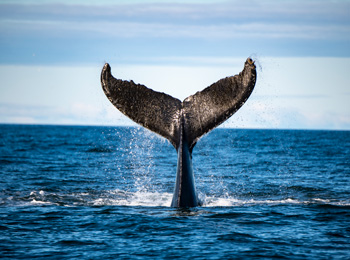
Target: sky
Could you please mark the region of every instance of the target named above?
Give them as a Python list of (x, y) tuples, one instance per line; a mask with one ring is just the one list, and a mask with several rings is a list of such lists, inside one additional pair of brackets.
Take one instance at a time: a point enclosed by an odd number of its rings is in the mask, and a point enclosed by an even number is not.
[(182, 100), (224, 77), (239, 74), (247, 57), (253, 58), (257, 66), (257, 83), (251, 96), (244, 106), (222, 126), (237, 128), (310, 129), (350, 130), (350, 0), (302, 0), (266, 1), (165, 0), (104, 0), (100, 1), (66, 0), (0, 0), (0, 123), (92, 125), (135, 125), (114, 107), (103, 94), (100, 82), (100, 72), (105, 62), (109, 63), (116, 78), (135, 81), (155, 90), (167, 93)]

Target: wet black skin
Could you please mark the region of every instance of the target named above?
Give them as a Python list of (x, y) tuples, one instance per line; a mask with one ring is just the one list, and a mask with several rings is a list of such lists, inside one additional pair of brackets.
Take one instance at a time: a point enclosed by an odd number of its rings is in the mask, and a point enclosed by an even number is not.
[(191, 207), (200, 206), (201, 204), (198, 198), (196, 191), (193, 171), (192, 160), (192, 152), (190, 151), (190, 147), (185, 134), (183, 132), (183, 126), (181, 126), (182, 131), (180, 131), (180, 141), (179, 145), (177, 149), (177, 170), (175, 188), (171, 205), (173, 207)]

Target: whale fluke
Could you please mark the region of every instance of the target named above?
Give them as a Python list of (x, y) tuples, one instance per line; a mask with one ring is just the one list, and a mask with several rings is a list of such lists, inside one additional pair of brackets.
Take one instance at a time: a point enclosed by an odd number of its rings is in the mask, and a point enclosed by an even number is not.
[(103, 68), (101, 75), (101, 83), (105, 94), (112, 104), (125, 115), (137, 123), (148, 129), (157, 133), (166, 138), (175, 146), (178, 141), (177, 139), (179, 128), (179, 112), (181, 109), (181, 101), (167, 94), (154, 91), (140, 84), (136, 84), (132, 81), (126, 81), (114, 78), (111, 74), (111, 67), (106, 63)]
[(154, 91), (141, 84), (136, 84), (132, 81), (127, 81), (114, 78), (111, 73), (111, 68), (107, 62), (104, 66), (101, 75), (101, 83), (105, 94), (110, 101), (116, 108), (135, 122), (152, 131), (155, 132), (168, 139), (176, 149), (179, 142), (179, 133), (181, 118), (183, 117), (185, 131), (191, 151), (199, 138), (222, 123), (235, 113), (245, 102), (252, 92), (255, 85), (256, 77), (256, 71), (254, 63), (249, 57), (245, 63), (243, 71), (237, 75), (224, 78), (201, 91), (194, 94), (186, 98), (183, 102), (167, 94)]
[(192, 151), (199, 138), (222, 123), (235, 113), (248, 99), (254, 88), (256, 80), (256, 68), (253, 60), (248, 58), (245, 63), (242, 72), (237, 75), (221, 79), (207, 88), (188, 97), (182, 102), (178, 99), (164, 93), (154, 91), (141, 84), (114, 78), (111, 73), (111, 69), (108, 63), (104, 65), (101, 75), (101, 83), (104, 92), (113, 105), (132, 120), (150, 130), (155, 132), (168, 139), (178, 152), (178, 164), (176, 184), (172, 205), (178, 207), (187, 207), (196, 206), (200, 204), (196, 194), (192, 169)]

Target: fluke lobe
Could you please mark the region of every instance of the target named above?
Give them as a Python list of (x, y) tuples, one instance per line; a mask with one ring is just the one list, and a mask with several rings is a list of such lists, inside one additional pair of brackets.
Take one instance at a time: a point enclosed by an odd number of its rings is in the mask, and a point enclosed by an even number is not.
[(201, 205), (196, 193), (195, 184), (192, 166), (192, 151), (199, 138), (213, 129), (222, 123), (235, 113), (246, 101), (252, 92), (256, 81), (256, 67), (253, 60), (248, 58), (244, 65), (243, 71), (237, 75), (221, 79), (207, 88), (188, 97), (182, 102), (175, 98), (164, 93), (154, 91), (140, 84), (137, 84), (132, 81), (126, 81), (114, 78), (111, 73), (111, 69), (108, 63), (105, 64), (101, 73), (101, 82), (104, 93), (113, 105), (132, 120), (146, 128), (168, 139), (177, 151), (177, 172), (175, 188), (171, 206), (174, 207), (193, 207)]

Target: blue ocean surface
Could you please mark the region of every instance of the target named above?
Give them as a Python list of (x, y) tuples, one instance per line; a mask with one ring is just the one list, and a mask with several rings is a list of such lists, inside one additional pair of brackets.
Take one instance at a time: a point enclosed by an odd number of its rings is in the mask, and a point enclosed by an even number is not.
[(193, 162), (197, 191), (204, 203), (202, 207), (183, 209), (170, 208), (175, 183), (177, 158), (175, 149), (164, 139), (142, 128), (133, 127), (56, 126), (22, 125), (0, 125), (0, 258), (12, 259), (226, 259), (350, 259), (350, 131), (254, 130), (232, 129), (217, 129), (202, 138), (195, 147), (193, 153)]

